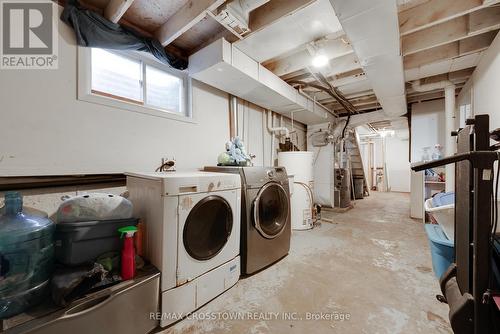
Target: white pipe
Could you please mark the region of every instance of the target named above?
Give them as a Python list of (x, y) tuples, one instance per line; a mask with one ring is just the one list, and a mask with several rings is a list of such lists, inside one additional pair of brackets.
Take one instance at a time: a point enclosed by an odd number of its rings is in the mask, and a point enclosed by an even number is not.
[[(445, 136), (445, 148), (446, 156), (450, 156), (455, 154), (456, 150), (456, 142), (450, 133), (454, 130), (455, 116), (455, 85), (450, 85), (445, 88), (445, 127), (446, 131)], [(446, 192), (451, 192), (455, 191), (455, 164), (447, 164), (446, 167), (446, 179), (445, 188)]]
[[(279, 132), (279, 133), (284, 132), (285, 132), (285, 137), (288, 138), (290, 137), (290, 132), (288, 128), (284, 127), (273, 127), (273, 125), (270, 125), (269, 122), (269, 116), (268, 118), (267, 127), (268, 131), (274, 135), (274, 133)], [(266, 110), (266, 114), (270, 113), (268, 112), (270, 111)], [(271, 112), (271, 117), (273, 117), (273, 115)]]
[(230, 117), (230, 139), (231, 141), (234, 137), (238, 136), (238, 99), (236, 96), (230, 95), (229, 97), (230, 101), (229, 105)]
[(266, 115), (263, 111), (263, 113), (261, 113), (262, 129), (262, 166), (266, 166), (265, 159), (265, 146), (266, 148), (265, 141), (266, 143), (265, 137), (266, 119)]
[[(285, 132), (286, 139), (290, 137), (290, 132), (288, 128), (284, 127), (273, 127), (274, 125), (274, 114), (269, 110), (265, 110), (266, 115), (267, 119), (267, 129), (271, 134), (272, 138), (271, 149), (271, 166), (274, 166), (275, 144), (275, 133)], [(271, 125), (269, 122), (269, 113), (271, 113)]]
[[(272, 137), (271, 144), (271, 160), (270, 165), (273, 166), (274, 166), (274, 161), (275, 143), (275, 137), (274, 133), (271, 133), (271, 139)], [(272, 127), (274, 124), (274, 115), (271, 111), (271, 117)], [(268, 123), (268, 131), (269, 129), (269, 121)]]
[[(454, 139), (451, 135), (451, 133), (454, 129), (455, 125), (455, 86), (450, 80), (444, 80), (439, 82), (422, 85), (419, 80), (412, 82), (412, 88), (416, 91), (423, 92), (441, 89), (444, 89), (445, 95), (445, 155), (448, 156), (454, 155), (456, 151), (456, 143)], [(447, 192), (454, 191), (455, 177), (455, 168), (453, 164), (446, 165), (446, 181), (445, 188)]]

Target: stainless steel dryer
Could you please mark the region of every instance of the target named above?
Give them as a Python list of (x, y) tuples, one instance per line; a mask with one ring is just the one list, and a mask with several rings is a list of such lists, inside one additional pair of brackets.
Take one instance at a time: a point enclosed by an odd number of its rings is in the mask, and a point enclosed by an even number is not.
[(240, 250), (242, 274), (252, 274), (274, 263), (288, 254), (290, 246), (291, 229), (290, 214), (290, 196), (288, 178), (285, 168), (281, 167), (240, 167), (218, 166), (216, 167), (205, 167), (205, 171), (232, 173), (239, 174), (242, 182), (241, 229), (241, 237)]

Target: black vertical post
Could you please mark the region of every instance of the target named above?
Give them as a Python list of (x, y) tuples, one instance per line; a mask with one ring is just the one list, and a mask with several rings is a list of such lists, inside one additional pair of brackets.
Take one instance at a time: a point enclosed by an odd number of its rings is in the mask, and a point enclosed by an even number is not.
[[(474, 309), (475, 316), (474, 323), (474, 330), (475, 334), (483, 334), (490, 333), (489, 312), (489, 305), (483, 302), (483, 297), (487, 290), (489, 285), (490, 265), (490, 249), (491, 227), (492, 216), (491, 215), (491, 201), (493, 189), (493, 166), (494, 160), (486, 158), (475, 161), (474, 168), (474, 202), (473, 251), (473, 294), (475, 302)], [(489, 150), (489, 115), (479, 115), (475, 117), (474, 127), (475, 139), (475, 151), (485, 151)]]
[(475, 191), (474, 202), (474, 214), (473, 241), (474, 245), (473, 260), (473, 294), (475, 302), (474, 308), (475, 318), (474, 325), (476, 334), (484, 334), (489, 333), (489, 305), (483, 302), (483, 297), (488, 288), (490, 271), (490, 256), (491, 210), (491, 202), (493, 179), (492, 180), (493, 164), (491, 161), (491, 165), (474, 168), (474, 187)]

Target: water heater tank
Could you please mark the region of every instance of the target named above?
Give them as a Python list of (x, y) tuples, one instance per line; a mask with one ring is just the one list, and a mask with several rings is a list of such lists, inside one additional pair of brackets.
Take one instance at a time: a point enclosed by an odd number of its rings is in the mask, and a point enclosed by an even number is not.
[(292, 229), (301, 230), (311, 229), (313, 226), (313, 217), (312, 208), (314, 203), (313, 200), (314, 185), (313, 174), (313, 159), (314, 153), (307, 151), (295, 151), (291, 152), (278, 152), (278, 165), (285, 167), (288, 175), (293, 175), (294, 191), (291, 197), (291, 215)]

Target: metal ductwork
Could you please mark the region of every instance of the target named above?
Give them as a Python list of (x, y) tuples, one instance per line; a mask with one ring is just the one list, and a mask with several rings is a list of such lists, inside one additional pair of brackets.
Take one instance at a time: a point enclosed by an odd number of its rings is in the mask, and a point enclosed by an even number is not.
[(227, 3), (222, 7), (218, 10), (217, 17), (222, 23), (226, 24), (237, 32), (242, 35), (250, 32), (249, 23), (250, 12), (270, 1), (271, 0), (234, 0)]
[(329, 0), (332, 5), (347, 36), (350, 41), (364, 71), (369, 80), (386, 116), (392, 118), (404, 115), (407, 111), (403, 62), (400, 50), (400, 39), (397, 6), (395, 0)]

